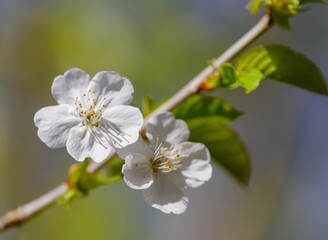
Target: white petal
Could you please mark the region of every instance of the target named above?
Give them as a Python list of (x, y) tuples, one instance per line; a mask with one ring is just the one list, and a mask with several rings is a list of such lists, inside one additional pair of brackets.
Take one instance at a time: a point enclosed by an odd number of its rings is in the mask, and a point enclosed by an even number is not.
[(130, 103), (133, 99), (133, 95), (134, 89), (130, 81), (122, 76), (116, 72), (112, 71), (103, 71), (96, 74), (90, 82), (89, 89), (95, 91), (96, 99), (98, 103), (102, 101), (104, 97), (107, 99), (105, 103), (105, 107), (112, 107), (118, 105), (125, 105)]
[(176, 120), (171, 112), (164, 112), (153, 117), (149, 119), (149, 121), (146, 127), (146, 131), (147, 137), (154, 146), (157, 140), (157, 137), (160, 136), (160, 140), (163, 140), (171, 144), (175, 144), (183, 142), (188, 140), (190, 132), (188, 127), (186, 123), (182, 120)]
[(182, 149), (179, 151), (181, 155), (186, 155), (190, 154), (190, 157), (185, 157), (182, 159), (183, 163), (183, 168), (181, 168), (181, 174), (186, 177), (186, 182), (187, 186), (194, 188), (200, 186), (210, 179), (212, 175), (212, 167), (209, 162), (210, 162), (210, 154), (208, 150), (204, 144), (198, 143), (186, 142), (178, 145), (177, 148)]
[(108, 135), (106, 136), (112, 140), (111, 144), (116, 148), (122, 148), (137, 141), (139, 137), (139, 132), (143, 124), (143, 117), (139, 109), (131, 106), (119, 105), (106, 109), (103, 115), (99, 127), (100, 130)]
[(116, 149), (116, 153), (123, 159), (124, 159), (129, 155), (136, 153), (141, 154), (145, 156), (149, 159), (153, 156), (153, 154), (148, 146), (141, 136), (140, 135), (138, 139), (136, 142), (126, 146), (120, 149)]
[(75, 109), (69, 105), (57, 105), (53, 106), (45, 107), (41, 109), (35, 114), (34, 119), (35, 124), (38, 128), (38, 136), (48, 147), (53, 148), (60, 148), (65, 146), (68, 136), (70, 129), (78, 125), (82, 121), (76, 115)]
[(53, 82), (51, 90), (53, 96), (59, 104), (69, 104), (74, 105), (77, 97), (81, 98), (81, 96), (85, 93), (90, 82), (90, 78), (88, 74), (82, 70), (77, 68), (72, 68), (67, 71), (62, 75), (56, 77)]
[(125, 164), (123, 165), (122, 172), (124, 175), (124, 180), (128, 186), (134, 189), (145, 189), (150, 187), (153, 182), (153, 174), (150, 163), (149, 158), (143, 155), (139, 154), (133, 154), (128, 156), (125, 160)]
[[(104, 142), (103, 145), (99, 144), (96, 140), (94, 136), (87, 127), (80, 124), (78, 127), (74, 128), (70, 131), (66, 146), (69, 153), (72, 157), (78, 161), (82, 161), (86, 158), (91, 158), (95, 162), (100, 162), (106, 159), (112, 149), (112, 148), (108, 143)], [(97, 136), (100, 137), (102, 136)]]
[(174, 180), (169, 178), (170, 174), (157, 174), (154, 178), (154, 182), (148, 189), (144, 189), (143, 192), (144, 199), (147, 203), (153, 207), (158, 209), (165, 213), (170, 213), (179, 214), (184, 213), (186, 209), (188, 204), (188, 198), (183, 194), (182, 187), (177, 184)]

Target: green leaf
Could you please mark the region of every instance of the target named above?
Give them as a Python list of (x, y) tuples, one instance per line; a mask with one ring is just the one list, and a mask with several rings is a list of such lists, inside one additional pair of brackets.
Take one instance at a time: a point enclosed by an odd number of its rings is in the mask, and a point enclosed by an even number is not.
[(220, 98), (216, 96), (211, 96), (199, 94), (190, 97), (176, 107), (172, 111), (177, 118), (186, 120), (186, 121), (190, 120), (194, 118), (203, 117), (215, 116), (219, 118), (225, 122), (230, 122), (236, 118), (242, 115), (242, 112), (237, 110)]
[(259, 12), (263, 2), (265, 1), (263, 0), (252, 0), (247, 6), (246, 8), (250, 11), (252, 15), (256, 15)]
[(284, 29), (288, 30), (292, 29), (291, 28), (289, 21), (290, 16), (289, 16), (286, 14), (276, 10), (274, 10), (272, 14), (273, 21), (279, 26)]
[(272, 80), (275, 80), (286, 83), (320, 94), (328, 95), (328, 93), (325, 80), (319, 68), (310, 60), (303, 55), (294, 51), (287, 47), (279, 45), (267, 45), (265, 46), (261, 45), (250, 50), (239, 58), (236, 65), (236, 70), (239, 72), (246, 71), (254, 68), (262, 72), (264, 76)]
[(72, 188), (78, 189), (81, 193), (87, 194), (88, 189), (83, 186), (83, 182), (85, 178), (87, 172), (87, 168), (91, 161), (91, 159), (90, 158), (86, 158), (83, 162), (74, 164), (70, 167), (68, 174), (69, 179), (68, 180), (69, 186)]
[(233, 67), (230, 63), (226, 63), (219, 67), (219, 83), (218, 87), (228, 88), (230, 89), (235, 88), (239, 86), (237, 79), (237, 77), (235, 71)]
[(72, 165), (69, 170), (67, 183), (68, 187), (68, 190), (58, 198), (57, 202), (66, 206), (70, 206), (74, 199), (85, 197), (89, 192), (91, 190), (98, 187), (109, 184), (122, 179), (121, 169), (123, 160), (116, 156), (109, 162), (109, 168), (110, 170), (108, 176), (102, 171), (98, 171), (93, 173), (88, 173), (87, 168), (91, 161), (91, 159), (87, 158), (83, 162)]
[(75, 199), (84, 197), (84, 194), (83, 194), (75, 189), (69, 189), (56, 200), (57, 204), (61, 204), (65, 206), (66, 207), (70, 207), (70, 206)]
[(249, 93), (254, 90), (259, 86), (259, 84), (263, 77), (263, 75), (261, 71), (255, 68), (253, 68), (246, 71), (241, 71), (243, 72), (238, 73), (238, 81), (242, 87), (244, 87), (246, 91), (246, 93)]
[(288, 16), (292, 16), (298, 13), (298, 12), (300, 5), (299, 0), (266, 0), (266, 7), (274, 11), (277, 11)]
[(212, 159), (222, 167), (243, 185), (247, 185), (249, 181), (250, 173), (250, 160), (248, 155), (243, 144), (238, 136), (228, 125), (224, 123), (218, 118), (214, 117), (210, 118), (197, 118), (192, 120), (188, 122), (191, 132), (190, 140), (196, 142), (201, 142), (205, 144), (209, 150), (211, 154)]
[(236, 88), (240, 86), (246, 89), (246, 93), (249, 93), (257, 88), (261, 79), (263, 78), (263, 74), (257, 69), (256, 68), (244, 70), (245, 71), (236, 71), (233, 66), (229, 63), (224, 64), (218, 68), (219, 72), (219, 78), (218, 83), (216, 87), (219, 88), (225, 88), (232, 89)]
[(85, 179), (84, 186), (86, 189), (91, 190), (98, 187), (112, 183), (121, 179), (122, 179), (122, 175), (121, 174), (113, 176), (114, 177), (107, 177), (105, 173), (100, 171), (87, 175), (89, 176)]

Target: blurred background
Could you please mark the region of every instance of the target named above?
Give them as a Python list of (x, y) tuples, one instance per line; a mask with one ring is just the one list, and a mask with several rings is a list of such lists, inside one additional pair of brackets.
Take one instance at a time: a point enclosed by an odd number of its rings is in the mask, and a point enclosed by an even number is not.
[[(245, 10), (246, 0), (110, 0), (77, 1), (63, 0), (0, 0), (0, 214), (8, 210), (36, 198), (66, 179), (67, 169), (74, 161), (64, 149), (56, 150), (50, 149), (38, 139), (33, 121), (34, 113), (42, 107), (56, 104), (49, 91), (53, 78), (72, 67), (80, 67), (92, 75), (101, 70), (115, 70), (130, 79), (135, 87), (135, 104), (140, 106), (142, 94), (157, 100), (170, 96), (207, 65), (207, 60), (219, 55), (253, 25), (259, 17), (253, 17)], [(122, 181), (93, 191), (87, 198), (74, 202), (70, 210), (60, 206), (55, 206), (25, 225), (8, 231), (0, 235), (1, 240), (115, 239), (172, 240), (292, 240), (328, 240), (328, 133), (328, 98), (276, 82), (264, 81), (258, 90), (248, 95), (241, 90), (218, 92), (222, 97), (238, 109), (247, 113), (233, 124), (246, 144), (252, 159), (252, 174), (249, 191), (242, 189), (222, 169), (215, 167), (212, 180), (203, 186), (187, 193), (190, 198), (190, 205), (186, 212), (179, 216), (163, 214), (144, 203), (141, 192), (130, 189)], [(283, 31), (276, 27), (263, 36), (257, 43), (281, 43), (304, 53), (322, 69), (324, 75), (328, 78), (328, 28), (327, 5), (313, 5), (312, 10), (301, 14), (292, 20), (292, 31)]]

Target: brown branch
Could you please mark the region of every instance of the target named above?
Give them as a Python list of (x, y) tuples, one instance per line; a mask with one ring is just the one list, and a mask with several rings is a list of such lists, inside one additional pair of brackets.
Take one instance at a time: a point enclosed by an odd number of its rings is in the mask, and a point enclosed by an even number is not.
[[(58, 186), (47, 193), (36, 199), (9, 212), (0, 218), (0, 232), (15, 226), (18, 226), (40, 213), (55, 203), (58, 198), (68, 190), (67, 183), (63, 183)], [(260, 36), (269, 29), (272, 24), (271, 19), (269, 15), (265, 15), (259, 20), (260, 21), (219, 57), (213, 63), (214, 67), (218, 67), (224, 63), (229, 61)], [(214, 71), (213, 66), (208, 66), (162, 105), (150, 114), (144, 121), (144, 125), (148, 123), (149, 118), (162, 112), (171, 110), (181, 102), (197, 92), (201, 83)], [(95, 163), (90, 164), (88, 168), (88, 173), (93, 173), (99, 170), (106, 165), (115, 154), (115, 150), (109, 154), (109, 156), (102, 162), (97, 164)], [(143, 131), (144, 127), (140, 130)]]

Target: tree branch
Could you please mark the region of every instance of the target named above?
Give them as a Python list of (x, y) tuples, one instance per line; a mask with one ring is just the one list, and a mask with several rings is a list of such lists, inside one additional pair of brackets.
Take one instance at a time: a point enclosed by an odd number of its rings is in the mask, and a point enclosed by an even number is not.
[[(0, 232), (15, 226), (18, 226), (54, 204), (58, 198), (68, 190), (68, 186), (65, 182), (58, 186), (47, 193), (36, 199), (9, 212), (0, 218)], [(213, 62), (214, 67), (218, 67), (224, 63), (229, 61), (239, 53), (272, 26), (271, 16), (265, 15), (260, 19), (258, 23)], [(149, 118), (162, 112), (171, 110), (181, 102), (197, 92), (201, 83), (212, 73), (214, 69), (213, 66), (208, 66), (162, 105), (154, 111), (145, 119), (143, 128), (140, 131), (144, 131), (145, 126), (148, 122)], [(97, 164), (93, 163), (89, 165), (88, 170), (89, 173), (93, 173), (99, 170), (106, 165), (115, 154), (113, 150), (103, 162)]]

